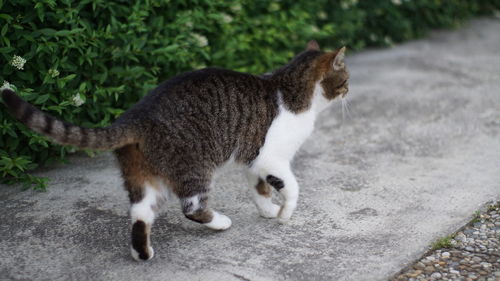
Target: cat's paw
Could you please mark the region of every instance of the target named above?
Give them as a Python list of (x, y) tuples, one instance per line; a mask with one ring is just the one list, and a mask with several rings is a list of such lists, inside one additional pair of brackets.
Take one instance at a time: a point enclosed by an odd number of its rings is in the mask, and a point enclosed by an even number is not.
[(278, 215), (278, 223), (282, 224), (286, 224), (289, 222), (293, 212), (294, 208), (292, 208), (286, 205), (285, 205), (280, 208)]
[(206, 226), (212, 229), (217, 230), (223, 230), (227, 229), (231, 226), (232, 222), (230, 218), (224, 215), (217, 212), (213, 211), (213, 217), (211, 222), (203, 224)]
[(154, 251), (152, 247), (148, 247), (148, 251), (145, 253), (139, 254), (132, 246), (131, 248), (131, 254), (133, 258), (137, 261), (147, 261), (153, 258), (154, 256)]
[(260, 206), (258, 209), (260, 216), (264, 217), (265, 218), (275, 218), (277, 217), (281, 207), (279, 205), (273, 204), (266, 204), (268, 205)]
[(277, 220), (279, 224), (284, 225), (286, 225), (290, 223), (290, 219), (289, 218), (287, 219), (282, 218), (278, 218), (278, 220)]

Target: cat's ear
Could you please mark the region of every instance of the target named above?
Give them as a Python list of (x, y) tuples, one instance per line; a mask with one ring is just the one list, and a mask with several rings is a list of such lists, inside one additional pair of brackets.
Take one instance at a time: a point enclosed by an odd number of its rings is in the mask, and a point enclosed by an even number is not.
[(332, 63), (333, 70), (337, 71), (343, 68), (344, 68), (345, 48), (346, 50), (345, 46), (344, 46), (337, 51)]
[(319, 51), (320, 49), (319, 45), (316, 40), (312, 40), (307, 43), (306, 50), (312, 50)]

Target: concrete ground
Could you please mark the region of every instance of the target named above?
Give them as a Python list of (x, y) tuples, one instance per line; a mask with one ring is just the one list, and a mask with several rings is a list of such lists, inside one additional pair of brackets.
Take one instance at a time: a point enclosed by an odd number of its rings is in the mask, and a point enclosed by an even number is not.
[(128, 204), (114, 159), (107, 153), (92, 159), (74, 157), (69, 165), (38, 172), (52, 179), (47, 193), (27, 192), (8, 186), (0, 186), (0, 280), (385, 280), (421, 255), (433, 240), (459, 229), (484, 202), (500, 198), (500, 31), (500, 20), (480, 19), (473, 21), (460, 30), (435, 32), (425, 39), (408, 43), (389, 49), (365, 51), (348, 57), (352, 77), (349, 96), (351, 117), (343, 119), (339, 102), (321, 115), (314, 133), (299, 152), (293, 165), (301, 187), (301, 199), (290, 225), (279, 225), (276, 221), (260, 218), (247, 193), (244, 177), (239, 169), (225, 168), (216, 180), (213, 201), (214, 207), (232, 218), (233, 226), (225, 232), (215, 232), (184, 219), (175, 200), (171, 202), (155, 224), (152, 237), (157, 256), (148, 263), (137, 263), (130, 258)]

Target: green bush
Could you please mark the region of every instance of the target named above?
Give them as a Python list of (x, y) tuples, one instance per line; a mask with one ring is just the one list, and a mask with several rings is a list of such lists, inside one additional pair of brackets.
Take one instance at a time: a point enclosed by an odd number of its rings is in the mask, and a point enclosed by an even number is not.
[[(352, 49), (360, 49), (366, 46), (383, 46), (420, 36), (430, 28), (455, 26), (471, 15), (481, 12), (491, 12), (500, 8), (500, 1), (448, 0), (397, 1), (317, 0), (252, 1), (248, 0), (227, 1), (217, 0), (170, 1), (150, 0), (135, 1), (119, 0), (112, 1), (98, 0), (20, 0), (4, 2), (0, 0), (0, 83), (13, 87), (25, 99), (43, 110), (64, 120), (88, 127), (106, 126), (160, 82), (178, 73), (208, 66), (218, 66), (253, 73), (266, 72), (286, 62), (311, 39), (317, 39), (321, 45), (331, 49), (345, 44)], [(20, 182), (44, 189), (47, 181), (30, 175), (29, 171), (50, 161), (61, 160), (75, 148), (52, 144), (45, 138), (28, 130), (12, 118), (1, 105), (0, 110), (0, 172), (3, 182)]]

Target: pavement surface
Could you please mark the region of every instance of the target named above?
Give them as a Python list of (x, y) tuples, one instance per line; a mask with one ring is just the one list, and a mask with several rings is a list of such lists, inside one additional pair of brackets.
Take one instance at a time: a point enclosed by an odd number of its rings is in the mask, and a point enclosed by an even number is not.
[(25, 191), (9, 186), (0, 186), (0, 280), (371, 280), (385, 280), (422, 255), (434, 240), (450, 233), (465, 224), (482, 204), (500, 198), (500, 27), (500, 20), (476, 19), (459, 30), (433, 32), (429, 37), (387, 49), (365, 51), (349, 56), (347, 62), (351, 72), (350, 117), (343, 118), (339, 102), (319, 116), (315, 132), (298, 153), (293, 165), (301, 187), (301, 196), (298, 207), (290, 224), (282, 226), (274, 220), (260, 218), (248, 195), (245, 179), (240, 169), (228, 167), (222, 170), (216, 178), (212, 201), (214, 208), (233, 218), (233, 227), (223, 232), (212, 231), (184, 218), (175, 199), (170, 202), (155, 223), (152, 239), (156, 254), (154, 259), (145, 263), (134, 262), (129, 253), (129, 235), (128, 201), (113, 157), (108, 152), (93, 159), (74, 157), (69, 165), (39, 171), (38, 175), (52, 178), (48, 192)]

